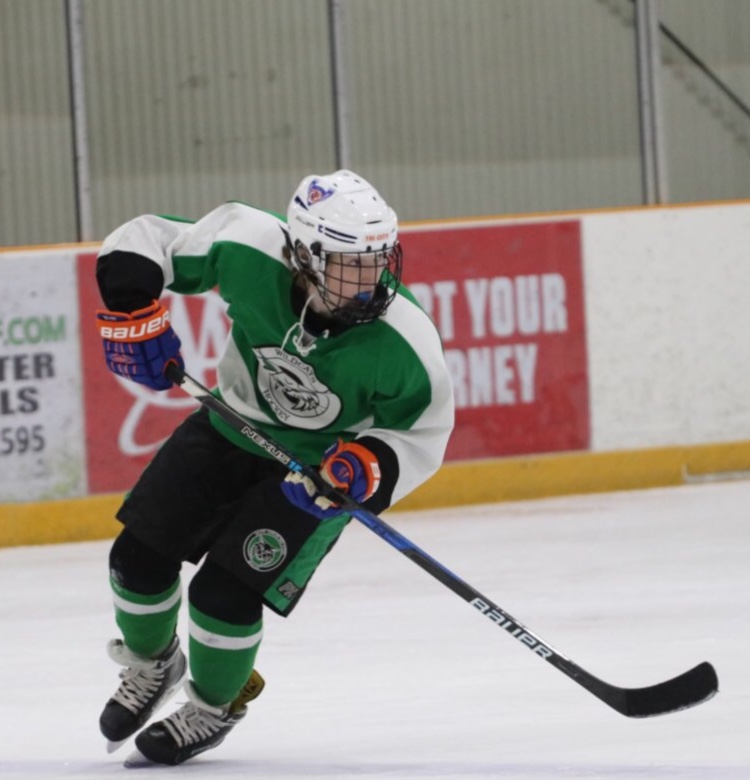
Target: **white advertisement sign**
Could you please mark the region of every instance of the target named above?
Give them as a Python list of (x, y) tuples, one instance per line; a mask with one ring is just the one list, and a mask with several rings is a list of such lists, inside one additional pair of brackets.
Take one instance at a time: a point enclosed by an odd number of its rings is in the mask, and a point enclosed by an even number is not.
[(0, 503), (72, 497), (85, 494), (86, 488), (81, 381), (81, 368), (75, 256), (58, 250), (0, 254)]

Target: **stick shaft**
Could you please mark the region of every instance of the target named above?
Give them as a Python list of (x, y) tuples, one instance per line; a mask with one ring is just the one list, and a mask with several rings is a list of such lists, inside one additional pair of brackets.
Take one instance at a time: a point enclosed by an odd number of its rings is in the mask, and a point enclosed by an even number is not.
[(605, 703), (622, 714), (633, 717), (646, 717), (686, 708), (706, 700), (716, 693), (718, 684), (715, 672), (710, 664), (704, 663), (668, 681), (644, 688), (630, 689), (614, 686), (599, 679), (556, 650), (507, 612), (455, 574), (382, 519), (346, 494), (339, 492), (323, 479), (317, 470), (301, 462), (285, 448), (254, 426), (206, 388), (172, 363), (167, 370), (167, 375), (186, 392), (218, 415), (233, 428), (291, 471), (295, 471), (312, 480), (320, 492), (340, 506), (377, 535), (538, 656), (548, 662)]

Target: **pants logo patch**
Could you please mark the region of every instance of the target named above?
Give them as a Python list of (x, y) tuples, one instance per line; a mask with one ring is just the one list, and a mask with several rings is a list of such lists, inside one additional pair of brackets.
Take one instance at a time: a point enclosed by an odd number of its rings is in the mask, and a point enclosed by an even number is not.
[(287, 558), (287, 546), (283, 537), (275, 531), (270, 529), (259, 529), (246, 538), (243, 544), (243, 554), (248, 565), (254, 570), (261, 572), (266, 572), (277, 568)]

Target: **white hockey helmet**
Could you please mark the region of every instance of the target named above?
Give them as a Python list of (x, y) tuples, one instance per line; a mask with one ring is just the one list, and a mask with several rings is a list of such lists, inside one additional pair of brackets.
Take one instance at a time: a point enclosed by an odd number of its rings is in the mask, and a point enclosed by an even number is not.
[[(350, 322), (364, 322), (373, 320), (382, 314), (393, 299), (401, 276), (402, 254), (398, 239), (398, 217), (371, 184), (355, 173), (343, 169), (327, 175), (312, 175), (303, 179), (290, 201), (287, 214), (292, 265), (311, 279), (334, 316)], [(326, 278), (327, 258), (334, 253), (348, 255), (376, 255), (382, 258), (383, 272), (375, 290), (356, 295), (344, 305), (333, 304)]]

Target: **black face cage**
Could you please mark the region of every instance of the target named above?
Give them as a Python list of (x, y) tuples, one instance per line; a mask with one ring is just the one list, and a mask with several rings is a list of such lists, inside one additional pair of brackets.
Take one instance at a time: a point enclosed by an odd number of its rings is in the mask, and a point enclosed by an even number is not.
[[(308, 274), (315, 285), (321, 298), (334, 318), (347, 324), (359, 324), (371, 322), (380, 317), (395, 298), (402, 273), (403, 251), (399, 242), (386, 250), (363, 252), (327, 253), (323, 251), (319, 242), (315, 242), (309, 249), (298, 241), (295, 252), (300, 265)], [(341, 303), (338, 296), (333, 294), (328, 288), (326, 281), (344, 283), (343, 265), (328, 262), (329, 255), (342, 254), (349, 258), (353, 256), (368, 256), (375, 255), (382, 258), (382, 269), (373, 293), (371, 283), (352, 281), (350, 267), (346, 283), (349, 288), (353, 284), (361, 290)], [(370, 271), (360, 263), (359, 270), (360, 279)], [(336, 274), (336, 268), (341, 269), (341, 275)]]

